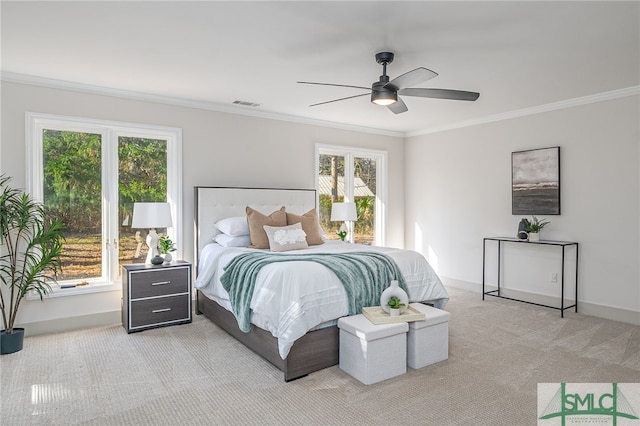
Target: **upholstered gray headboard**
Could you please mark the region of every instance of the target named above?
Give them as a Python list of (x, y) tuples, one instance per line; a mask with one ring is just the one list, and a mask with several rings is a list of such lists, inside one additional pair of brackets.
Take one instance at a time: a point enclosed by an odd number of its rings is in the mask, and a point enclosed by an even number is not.
[(196, 186), (194, 195), (195, 205), (194, 209), (195, 215), (195, 239), (196, 265), (201, 251), (206, 244), (211, 243), (213, 238), (218, 232), (214, 226), (217, 221), (225, 218), (245, 215), (247, 205), (267, 215), (285, 206), (287, 211), (297, 214), (302, 214), (316, 207), (316, 191), (312, 189), (285, 189), (263, 188), (213, 187)]

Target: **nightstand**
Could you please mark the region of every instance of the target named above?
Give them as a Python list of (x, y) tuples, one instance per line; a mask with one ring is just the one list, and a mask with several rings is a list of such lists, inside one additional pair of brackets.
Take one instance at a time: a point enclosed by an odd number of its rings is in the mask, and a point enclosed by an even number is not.
[(184, 261), (176, 261), (169, 264), (156, 265), (138, 264), (124, 265), (122, 277), (123, 294), (122, 303), (122, 324), (128, 333), (145, 330), (145, 329), (192, 322), (191, 305), (191, 264)]

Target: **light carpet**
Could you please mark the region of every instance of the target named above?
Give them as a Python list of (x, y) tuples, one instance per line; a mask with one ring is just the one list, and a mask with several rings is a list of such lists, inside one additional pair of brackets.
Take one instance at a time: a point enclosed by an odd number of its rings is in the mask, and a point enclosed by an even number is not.
[(0, 424), (5, 425), (432, 425), (532, 425), (538, 424), (537, 383), (640, 382), (640, 327), (568, 312), (561, 319), (558, 311), (494, 298), (482, 302), (480, 294), (449, 288), (451, 299), (446, 309), (451, 313), (449, 359), (377, 384), (366, 386), (334, 366), (286, 384), (281, 372), (240, 344), (203, 316), (196, 316), (191, 324), (154, 329), (128, 335), (120, 325), (26, 338), (21, 352), (0, 357), (1, 391)]

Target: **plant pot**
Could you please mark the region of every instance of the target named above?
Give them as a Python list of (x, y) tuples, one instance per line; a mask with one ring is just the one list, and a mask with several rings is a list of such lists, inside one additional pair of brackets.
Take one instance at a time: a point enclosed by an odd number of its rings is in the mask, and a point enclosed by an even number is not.
[(14, 328), (11, 334), (6, 333), (4, 329), (0, 331), (0, 355), (15, 353), (23, 349), (24, 332), (24, 328)]
[(528, 241), (532, 242), (536, 242), (540, 241), (540, 234), (535, 232), (529, 232), (528, 235)]
[(173, 259), (171, 253), (168, 252), (161, 255), (164, 259), (164, 263), (170, 263), (172, 260)]
[(389, 308), (389, 315), (393, 317), (398, 316), (400, 316), (401, 310), (400, 308)]

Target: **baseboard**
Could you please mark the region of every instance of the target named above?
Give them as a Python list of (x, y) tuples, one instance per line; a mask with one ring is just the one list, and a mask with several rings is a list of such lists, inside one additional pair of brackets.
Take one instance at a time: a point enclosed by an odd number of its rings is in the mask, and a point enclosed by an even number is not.
[[(112, 325), (121, 323), (121, 310), (81, 316), (63, 318), (17, 325), (25, 329), (25, 336), (31, 336)], [(640, 325), (640, 312), (628, 310), (602, 305), (579, 301), (577, 310), (582, 314), (636, 325)], [(479, 297), (482, 292), (482, 284), (441, 276), (442, 281), (445, 286), (478, 293)], [(509, 290), (509, 296), (538, 303), (553, 305), (557, 304), (557, 299), (546, 296), (515, 290)]]
[[(578, 300), (578, 311), (580, 314), (617, 321), (628, 323), (636, 325), (640, 325), (640, 312), (609, 306), (585, 302)], [(559, 306), (558, 298), (517, 290), (509, 290), (503, 289), (503, 295), (536, 303), (555, 306)], [(482, 283), (475, 283), (441, 276), (441, 280), (446, 287), (451, 287), (478, 293), (480, 295), (482, 292)], [(565, 300), (565, 304), (568, 305), (574, 304), (572, 300)], [(564, 312), (574, 312), (573, 309)], [(490, 290), (496, 287), (488, 288)]]
[(25, 337), (53, 333), (63, 332), (81, 329), (85, 329), (111, 325), (117, 324), (121, 324), (121, 310), (106, 312), (80, 316), (69, 317), (49, 320), (18, 325), (25, 329)]

